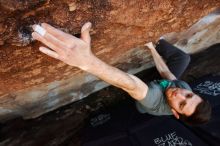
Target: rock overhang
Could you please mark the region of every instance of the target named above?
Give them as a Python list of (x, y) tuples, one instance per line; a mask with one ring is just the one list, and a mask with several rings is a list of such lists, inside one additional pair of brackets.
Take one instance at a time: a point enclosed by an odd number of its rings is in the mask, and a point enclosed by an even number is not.
[[(200, 19), (220, 6), (220, 2), (216, 0), (208, 1), (186, 1), (188, 2), (167, 0), (162, 2), (153, 0), (149, 1), (143, 0), (134, 1), (130, 0), (126, 1), (106, 0), (85, 1), (69, 0), (58, 1), (42, 0), (44, 1), (35, 0), (34, 2), (14, 0), (8, 1), (1, 1), (0, 30), (0, 79), (1, 116), (6, 117), (12, 117), (19, 115), (29, 118), (38, 116), (44, 113), (71, 102), (76, 101), (108, 85), (102, 82), (96, 78), (75, 68), (41, 54), (37, 49), (41, 44), (32, 40), (30, 26), (35, 23), (47, 22), (62, 30), (75, 35), (79, 34), (81, 25), (88, 21), (93, 22), (93, 28), (91, 32), (92, 40), (92, 50), (98, 57), (110, 64), (118, 67), (127, 72), (136, 73), (153, 65), (152, 59), (147, 51), (143, 48), (143, 44), (148, 41), (155, 41), (162, 35), (172, 32), (179, 32), (187, 29)], [(172, 41), (188, 52), (191, 52), (202, 47), (197, 45), (190, 51), (189, 46), (184, 48), (183, 41), (188, 37), (200, 38), (209, 32), (200, 31), (202, 27), (199, 29), (189, 29), (195, 32), (202, 32), (196, 36), (188, 31), (183, 32), (176, 41)], [(171, 41), (178, 35), (170, 34), (165, 37)], [(218, 36), (216, 27), (211, 28), (216, 32), (215, 36)], [(220, 24), (215, 22), (218, 29)], [(217, 38), (211, 43), (218, 42)], [(191, 41), (191, 45), (196, 44)], [(206, 43), (207, 48), (210, 43)], [(202, 42), (208, 41), (204, 39)], [(192, 34), (188, 36), (185, 34)]]

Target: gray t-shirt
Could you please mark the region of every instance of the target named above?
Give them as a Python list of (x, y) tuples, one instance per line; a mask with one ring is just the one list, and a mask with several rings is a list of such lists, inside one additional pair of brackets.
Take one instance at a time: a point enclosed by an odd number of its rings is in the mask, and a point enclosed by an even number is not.
[(190, 86), (185, 82), (180, 80), (176, 80), (172, 81), (168, 80), (155, 80), (148, 83), (148, 90), (147, 94), (145, 98), (141, 100), (136, 102), (136, 106), (139, 112), (144, 113), (148, 113), (154, 115), (172, 115), (171, 109), (170, 108), (166, 100), (165, 93), (166, 88), (173, 87), (177, 87), (186, 89), (191, 90)]

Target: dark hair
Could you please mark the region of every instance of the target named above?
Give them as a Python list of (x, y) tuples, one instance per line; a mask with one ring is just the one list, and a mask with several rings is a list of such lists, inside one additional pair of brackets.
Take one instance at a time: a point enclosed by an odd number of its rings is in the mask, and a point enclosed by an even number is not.
[(185, 114), (180, 114), (180, 120), (181, 120), (185, 123), (192, 126), (203, 124), (207, 123), (210, 120), (211, 116), (211, 110), (212, 112), (211, 106), (208, 101), (204, 100), (198, 104), (193, 114), (189, 116), (183, 115)]

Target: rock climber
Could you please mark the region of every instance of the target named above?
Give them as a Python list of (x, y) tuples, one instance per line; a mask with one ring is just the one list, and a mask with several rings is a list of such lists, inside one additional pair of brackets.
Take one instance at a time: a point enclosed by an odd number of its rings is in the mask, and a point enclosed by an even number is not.
[(155, 48), (152, 42), (145, 44), (151, 53), (157, 69), (162, 79), (145, 83), (137, 77), (122, 71), (102, 61), (94, 55), (91, 49), (91, 42), (90, 31), (92, 24), (88, 22), (81, 27), (81, 39), (53, 27), (47, 23), (43, 23), (40, 25), (33, 25), (34, 32), (32, 33), (32, 37), (46, 45), (47, 47), (41, 46), (39, 49), (42, 53), (59, 60), (71, 66), (77, 67), (82, 70), (92, 74), (112, 85), (122, 89), (128, 93), (136, 100), (136, 106), (139, 112), (143, 113), (147, 113), (158, 116), (163, 115), (173, 115), (178, 119), (190, 125), (195, 125), (207, 123), (211, 116), (211, 107), (208, 101), (205, 100), (201, 97), (193, 92), (189, 85), (185, 81), (178, 80), (190, 62), (190, 56), (161, 38)]

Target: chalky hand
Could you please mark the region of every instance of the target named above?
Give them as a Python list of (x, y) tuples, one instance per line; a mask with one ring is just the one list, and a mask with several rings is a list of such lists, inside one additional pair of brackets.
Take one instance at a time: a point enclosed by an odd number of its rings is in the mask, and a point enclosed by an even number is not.
[(92, 57), (94, 57), (94, 56), (91, 51), (91, 40), (89, 32), (92, 24), (88, 22), (83, 25), (83, 26), (81, 30), (81, 37), (80, 39), (76, 37), (66, 33), (60, 30), (55, 28), (48, 24), (44, 23), (40, 25), (33, 25), (34, 32), (32, 34), (33, 38), (41, 42), (47, 46), (48, 47), (40, 47), (39, 50), (47, 55), (59, 60), (63, 61), (63, 62), (72, 66), (78, 67), (84, 70), (91, 61)]

